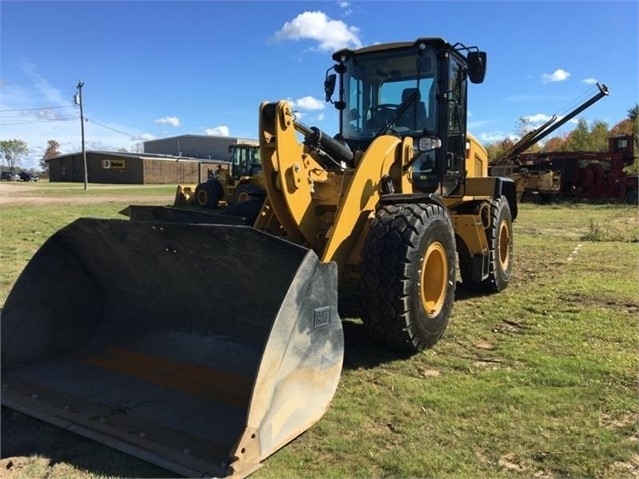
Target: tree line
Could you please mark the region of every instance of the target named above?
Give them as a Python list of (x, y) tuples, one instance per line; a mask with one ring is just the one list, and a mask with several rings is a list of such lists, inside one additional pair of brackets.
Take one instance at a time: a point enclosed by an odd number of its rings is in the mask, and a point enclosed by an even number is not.
[[(9, 140), (0, 140), (0, 153), (9, 169), (12, 172), (21, 166), (23, 158), (29, 153), (29, 149), (28, 145), (25, 141), (17, 139), (13, 139)], [(48, 140), (47, 147), (43, 156), (40, 160), (39, 163), (40, 172), (45, 172), (49, 169), (46, 160), (60, 155), (60, 144), (55, 140)]]

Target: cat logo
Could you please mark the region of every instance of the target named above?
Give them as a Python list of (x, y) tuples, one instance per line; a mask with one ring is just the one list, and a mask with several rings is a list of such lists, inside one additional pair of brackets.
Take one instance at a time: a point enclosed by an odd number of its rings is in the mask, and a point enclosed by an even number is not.
[(126, 161), (124, 160), (108, 160), (108, 159), (102, 161), (102, 165), (103, 169), (125, 169), (126, 167)]

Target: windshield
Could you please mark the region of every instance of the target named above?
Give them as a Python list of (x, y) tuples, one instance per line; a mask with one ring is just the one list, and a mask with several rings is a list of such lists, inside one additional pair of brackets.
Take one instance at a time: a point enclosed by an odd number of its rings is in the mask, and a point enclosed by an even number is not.
[[(347, 60), (343, 83), (346, 108), (342, 111), (343, 139), (358, 140), (370, 139), (375, 136), (395, 114), (396, 117), (389, 129), (402, 136), (413, 135), (421, 135), (425, 130), (436, 132), (436, 57), (433, 50), (426, 49), (420, 57), (416, 49), (407, 49), (397, 52), (374, 52)], [(402, 115), (396, 115), (396, 111), (403, 102), (411, 102), (410, 106)]]
[(240, 145), (231, 145), (232, 160), (235, 165), (244, 167), (249, 165), (256, 164), (260, 164), (259, 147), (254, 146)]

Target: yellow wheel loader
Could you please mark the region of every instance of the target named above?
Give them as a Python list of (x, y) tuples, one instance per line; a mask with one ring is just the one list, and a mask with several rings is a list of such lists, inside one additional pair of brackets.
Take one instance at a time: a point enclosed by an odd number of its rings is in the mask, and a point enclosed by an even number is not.
[(496, 293), (508, 285), (513, 264), (513, 221), (517, 214), (515, 184), (509, 179), (487, 176), (487, 153), (466, 130), (468, 82), (482, 83), (486, 67), (486, 53), (434, 37), (337, 52), (324, 82), (326, 97), (339, 111), (339, 134), (332, 136), (299, 122), (287, 101), (262, 103), (259, 109), (259, 142), (267, 198), (254, 222), (151, 206), (127, 220), (80, 219), (54, 234), (33, 257), (12, 289), (2, 311), (2, 403), (187, 476), (243, 477), (257, 469), (262, 461), (312, 426), (327, 410), (338, 385), (343, 362), (344, 344), (338, 299), (357, 292), (350, 314), (361, 318), (368, 332), (394, 349), (416, 353), (435, 344), (445, 331), (453, 305), (457, 273), (466, 287)]
[(260, 206), (264, 199), (265, 191), (258, 145), (250, 143), (238, 143), (229, 145), (228, 150), (230, 154), (230, 169), (220, 168), (216, 171), (210, 170), (206, 181), (198, 184), (194, 187), (178, 185), (174, 206), (196, 205), (203, 208), (214, 209), (221, 205), (230, 205), (241, 202), (250, 201), (260, 201)]

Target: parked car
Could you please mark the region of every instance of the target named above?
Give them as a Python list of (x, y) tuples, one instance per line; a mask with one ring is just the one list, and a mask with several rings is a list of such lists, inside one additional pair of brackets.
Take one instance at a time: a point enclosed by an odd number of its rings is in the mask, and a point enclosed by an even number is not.
[(37, 182), (39, 178), (37, 174), (24, 171), (19, 174), (19, 179), (23, 181), (35, 181)]
[(7, 171), (3, 171), (0, 175), (0, 180), (15, 181), (20, 179), (19, 175), (17, 175)]

